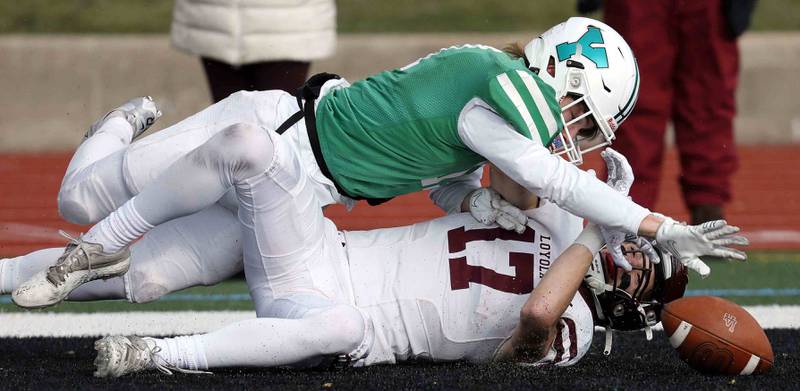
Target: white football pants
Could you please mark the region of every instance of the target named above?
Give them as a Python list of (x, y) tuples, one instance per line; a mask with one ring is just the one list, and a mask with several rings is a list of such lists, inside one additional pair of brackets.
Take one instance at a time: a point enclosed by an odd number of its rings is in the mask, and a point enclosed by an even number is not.
[(298, 110), (294, 97), (282, 91), (261, 91), (255, 92), (241, 91), (169, 127), (131, 143), (118, 135), (126, 130), (132, 132), (129, 124), (120, 118), (112, 118), (98, 130), (96, 134), (81, 144), (77, 149), (66, 171), (58, 196), (59, 211), (66, 220), (78, 224), (94, 224), (119, 207), (164, 171), (179, 158), (207, 141), (221, 130), (236, 123), (248, 123), (274, 130), (282, 120)]
[[(244, 269), (258, 319), (241, 322), (207, 335), (154, 341), (161, 347), (168, 362), (180, 366), (278, 365), (298, 364), (323, 353), (347, 354), (355, 360), (367, 353), (373, 337), (369, 320), (353, 305), (344, 249), (335, 226), (322, 215), (323, 202), (316, 196), (321, 184), (310, 177), (310, 162), (302, 158), (296, 144), (286, 138), (251, 124), (236, 124), (222, 130), (205, 143), (178, 160), (125, 205), (134, 207), (139, 216), (151, 225), (158, 225), (175, 218), (190, 215), (211, 205), (231, 187), (235, 188), (239, 205), (238, 214), (243, 230)], [(305, 335), (310, 330), (317, 330), (318, 335)]]
[[(176, 124), (128, 145), (132, 130), (127, 122), (120, 118), (111, 118), (94, 135), (79, 146), (71, 161), (63, 180), (58, 199), (59, 211), (66, 220), (81, 224), (94, 223), (105, 217), (124, 203), (181, 157), (205, 142), (224, 128), (239, 122), (251, 123), (272, 130), (298, 109), (295, 97), (280, 91), (245, 92), (241, 91)], [(168, 251), (152, 245), (138, 247), (142, 249), (152, 249), (152, 255), (174, 265), (187, 265), (172, 268), (177, 274), (170, 274), (166, 265), (160, 274), (157, 260), (137, 266), (137, 259), (147, 258), (141, 255), (134, 257), (132, 269), (141, 271), (131, 284), (133, 291), (139, 293), (130, 299), (137, 302), (150, 301), (159, 297), (158, 291), (173, 291), (164, 281), (175, 281), (174, 286), (182, 286), (181, 281), (211, 281), (220, 276), (215, 270), (228, 270), (237, 263), (241, 264), (242, 237), (238, 229), (231, 229), (236, 219), (237, 202), (232, 187), (219, 203), (231, 211), (227, 216), (221, 208), (196, 218), (182, 218), (169, 222), (168, 227), (158, 228), (146, 237), (145, 243), (157, 241), (171, 244)], [(300, 138), (307, 146), (307, 136), (296, 128), (303, 125), (302, 121), (284, 134), (300, 144)], [(145, 295), (140, 288), (148, 283), (141, 279), (155, 277), (162, 276)], [(216, 267), (195, 258), (195, 254), (218, 254), (209, 260), (217, 263)], [(218, 224), (220, 233), (216, 239), (229, 238), (229, 241), (209, 240), (209, 234)], [(47, 256), (41, 258), (42, 267), (49, 266), (57, 257)], [(96, 295), (86, 295), (87, 299), (108, 296), (108, 290), (99, 290)], [(70, 295), (72, 299), (85, 297), (77, 292)], [(206, 270), (209, 276), (191, 275), (193, 271), (201, 274)], [(166, 232), (173, 232), (180, 237), (174, 238)], [(308, 147), (304, 153), (313, 159)], [(21, 275), (26, 275), (24, 266), (20, 271)], [(199, 264), (206, 264), (203, 268), (194, 268)], [(168, 289), (155, 289), (157, 285)], [(32, 261), (26, 265), (39, 264)], [(94, 282), (91, 286), (102, 285)]]
[[(269, 365), (271, 358), (280, 357), (276, 366), (324, 353), (331, 349), (354, 358), (363, 354), (372, 335), (361, 312), (351, 305), (345, 290), (347, 278), (343, 263), (344, 258), (334, 225), (322, 217), (321, 207), (334, 201), (330, 185), (321, 175), (312, 154), (301, 122), (280, 137), (270, 131), (298, 109), (293, 97), (282, 92), (238, 93), (182, 122), (108, 155), (99, 154), (96, 162), (83, 157), (80, 148), (69, 169), (60, 193), (59, 206), (66, 217), (83, 222), (96, 221), (124, 203), (131, 195), (139, 193), (134, 202), (142, 217), (157, 227), (146, 238), (166, 224), (174, 224), (179, 231), (184, 227), (186, 236), (192, 237), (193, 225), (184, 220), (212, 205), (234, 186), (239, 205), (238, 214), (245, 233), (238, 242), (244, 245), (245, 271), (258, 316), (289, 318), (298, 320), (257, 319), (209, 334), (205, 350), (211, 366), (241, 364), (244, 358), (253, 365)], [(263, 331), (246, 338), (231, 330), (249, 326)], [(226, 357), (267, 345), (276, 347), (235, 359)], [(296, 341), (300, 338), (307, 340), (292, 349), (279, 347), (281, 341)], [(316, 305), (298, 304), (298, 297), (315, 297)], [(338, 313), (339, 322), (331, 321), (323, 314)], [(317, 330), (317, 336), (301, 335), (309, 330)], [(206, 243), (205, 238), (197, 237), (198, 248)], [(255, 346), (253, 337), (263, 344)], [(213, 357), (219, 357), (221, 361), (215, 364)]]
[(191, 215), (212, 205), (233, 186), (238, 200), (238, 218), (243, 227), (244, 270), (258, 316), (276, 316), (268, 310), (272, 300), (299, 292), (312, 292), (335, 302), (345, 301), (339, 279), (343, 266), (330, 261), (345, 259), (334, 224), (324, 218), (322, 211), (323, 204), (316, 195), (320, 184), (309, 177), (308, 161), (301, 159), (296, 145), (288, 138), (250, 124), (235, 124), (219, 132), (205, 143), (178, 160), (130, 201), (141, 217), (151, 225), (158, 225), (179, 217)]
[[(124, 299), (138, 304), (156, 300), (166, 294), (199, 285), (213, 285), (225, 280), (242, 271), (241, 227), (235, 216), (228, 210), (218, 205), (213, 205), (203, 211), (159, 225), (131, 246), (131, 265), (128, 273), (121, 277), (92, 281), (78, 288), (69, 295), (68, 300), (77, 301)], [(0, 260), (0, 294), (8, 294), (36, 273), (52, 265), (63, 252), (63, 247), (41, 250), (19, 257)], [(188, 233), (186, 227), (192, 227)]]

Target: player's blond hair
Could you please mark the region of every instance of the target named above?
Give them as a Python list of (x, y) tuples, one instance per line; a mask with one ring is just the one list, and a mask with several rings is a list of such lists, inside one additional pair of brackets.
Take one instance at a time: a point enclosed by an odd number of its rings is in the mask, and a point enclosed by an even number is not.
[(524, 49), (521, 44), (517, 42), (513, 42), (506, 45), (503, 49), (504, 52), (515, 58), (525, 58)]

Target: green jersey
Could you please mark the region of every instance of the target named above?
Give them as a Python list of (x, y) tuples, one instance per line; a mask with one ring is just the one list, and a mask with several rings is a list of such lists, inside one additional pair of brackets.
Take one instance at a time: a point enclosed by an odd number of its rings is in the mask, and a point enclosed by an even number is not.
[(477, 100), (501, 117), (523, 136), (547, 147), (564, 126), (554, 90), (526, 68), (524, 62), (496, 49), (483, 46), (460, 46), (441, 50), (403, 68), (382, 72), (345, 88), (333, 90), (320, 99), (316, 112), (317, 133), (323, 158), (334, 180), (350, 195), (365, 198), (389, 198), (438, 185), (449, 179), (471, 172), (485, 163), (486, 159), (466, 147), (458, 134), (459, 117), (466, 106)]

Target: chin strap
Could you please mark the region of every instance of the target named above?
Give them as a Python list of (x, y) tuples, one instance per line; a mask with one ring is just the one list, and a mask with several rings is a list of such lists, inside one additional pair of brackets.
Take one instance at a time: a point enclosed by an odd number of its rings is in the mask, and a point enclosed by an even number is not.
[[(611, 354), (613, 339), (613, 329), (609, 326), (604, 326), (605, 336), (605, 342), (603, 354), (607, 356)], [(653, 333), (652, 329), (650, 325), (646, 325), (642, 330), (645, 332), (646, 340), (650, 342), (653, 338)], [(640, 313), (644, 316), (645, 312), (642, 306), (640, 304), (638, 308)], [(597, 310), (600, 310), (599, 306)]]
[(604, 355), (608, 356), (612, 353), (611, 352), (613, 337), (613, 330), (609, 327), (607, 326), (603, 329), (605, 329), (605, 338)]
[[(653, 338), (653, 333), (648, 321), (646, 320), (645, 319), (646, 327), (645, 325), (644, 330), (646, 337), (646, 341), (651, 341)], [(641, 304), (637, 307), (639, 312), (643, 317), (643, 318), (647, 319), (646, 314), (642, 305)]]
[[(604, 355), (608, 356), (611, 354), (613, 339), (613, 330), (609, 327), (604, 327), (605, 333)], [(653, 334), (652, 330), (650, 326), (647, 326), (643, 329), (646, 335), (646, 339), (650, 342), (653, 338)]]

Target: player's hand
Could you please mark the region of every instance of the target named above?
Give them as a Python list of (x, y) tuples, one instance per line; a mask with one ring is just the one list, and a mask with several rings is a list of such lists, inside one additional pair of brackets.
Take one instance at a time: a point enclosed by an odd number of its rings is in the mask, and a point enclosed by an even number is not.
[(481, 188), (471, 193), (469, 201), (469, 210), (472, 216), (478, 221), (489, 226), (494, 223), (507, 230), (513, 230), (519, 233), (524, 232), (526, 228), (527, 216), (519, 209), (501, 197), (495, 190), (488, 188)]
[(634, 181), (634, 175), (631, 167), (625, 156), (611, 148), (607, 148), (600, 153), (606, 165), (608, 174), (606, 182), (609, 186), (622, 194), (627, 196)]
[(616, 266), (620, 267), (626, 271), (632, 271), (632, 266), (627, 260), (622, 252), (622, 244), (625, 240), (626, 235), (625, 232), (604, 227), (605, 226), (600, 226), (600, 232), (606, 244), (607, 249), (611, 255)]
[(651, 262), (656, 263), (660, 263), (661, 258), (654, 248), (650, 241), (643, 237), (637, 235), (637, 242), (640, 251), (644, 253)]
[[(634, 177), (632, 169), (626, 158), (618, 152), (610, 148), (606, 148), (601, 154), (607, 168), (608, 175), (606, 183), (612, 188), (624, 195), (628, 195), (630, 188), (634, 181)], [(600, 231), (606, 243), (607, 248), (615, 264), (627, 271), (633, 270), (631, 264), (626, 260), (621, 248), (626, 236), (625, 232), (601, 226)], [(651, 259), (658, 260), (658, 257), (651, 257)], [(649, 247), (651, 251), (653, 247)]]
[(656, 232), (656, 246), (670, 253), (677, 258), (687, 267), (697, 272), (704, 278), (710, 274), (710, 268), (698, 257), (709, 256), (746, 261), (746, 254), (742, 251), (728, 246), (735, 245), (744, 246), (749, 244), (747, 238), (735, 234), (741, 230), (737, 227), (729, 225), (725, 220), (710, 221), (700, 225), (690, 226), (676, 222), (667, 217)]

